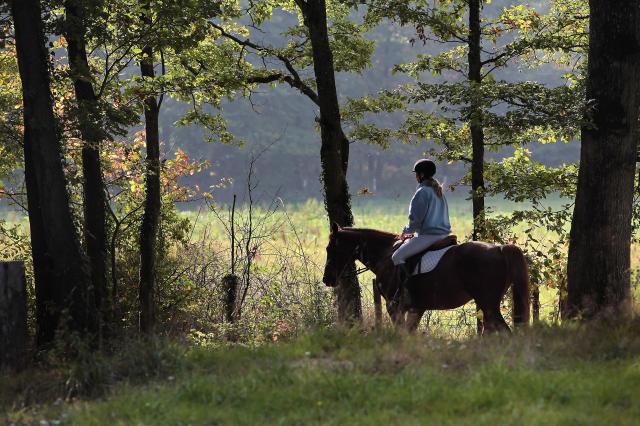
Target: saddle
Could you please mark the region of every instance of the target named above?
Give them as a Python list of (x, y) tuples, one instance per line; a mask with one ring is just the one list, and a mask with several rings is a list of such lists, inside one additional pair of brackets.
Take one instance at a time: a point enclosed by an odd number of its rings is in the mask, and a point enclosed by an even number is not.
[(406, 264), (409, 271), (413, 271), (421, 260), (424, 254), (430, 251), (434, 251), (443, 249), (450, 246), (457, 245), (457, 236), (452, 234), (447, 236), (433, 244), (426, 249), (410, 257), (406, 260)]

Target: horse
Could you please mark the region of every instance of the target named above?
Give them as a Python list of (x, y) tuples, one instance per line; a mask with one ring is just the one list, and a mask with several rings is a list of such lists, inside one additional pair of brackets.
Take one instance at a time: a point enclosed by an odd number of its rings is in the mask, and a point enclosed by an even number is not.
[[(326, 252), (327, 258), (322, 281), (329, 287), (335, 287), (347, 270), (354, 271), (347, 267), (357, 260), (374, 273), (379, 290), (386, 302), (387, 311), (395, 324), (414, 332), (426, 310), (441, 310), (454, 309), (474, 300), (478, 308), (482, 310), (483, 322), (481, 333), (488, 332), (511, 331), (500, 311), (500, 303), (509, 287), (513, 285), (513, 325), (526, 325), (529, 321), (529, 283), (527, 262), (521, 249), (514, 245), (497, 245), (484, 242), (474, 241), (452, 246), (442, 257), (437, 266), (430, 272), (411, 276), (404, 287), (391, 260), (391, 256), (400, 239), (399, 235), (373, 229), (348, 227), (342, 228), (333, 223)], [(390, 303), (403, 287), (410, 291), (410, 307), (402, 297), (399, 304)]]

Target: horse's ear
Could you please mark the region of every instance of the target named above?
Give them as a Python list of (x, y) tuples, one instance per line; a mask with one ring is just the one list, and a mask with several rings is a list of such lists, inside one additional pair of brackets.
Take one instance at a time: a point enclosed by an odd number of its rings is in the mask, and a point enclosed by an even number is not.
[(335, 234), (341, 230), (341, 228), (336, 222), (332, 222), (331, 227), (331, 233), (334, 234)]

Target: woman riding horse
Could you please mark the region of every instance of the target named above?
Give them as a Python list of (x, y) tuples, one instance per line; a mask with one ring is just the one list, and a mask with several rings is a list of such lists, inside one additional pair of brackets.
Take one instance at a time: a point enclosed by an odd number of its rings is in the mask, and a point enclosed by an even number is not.
[(473, 241), (454, 246), (444, 254), (436, 267), (430, 272), (411, 276), (406, 286), (411, 295), (409, 304), (405, 303), (406, 297), (399, 306), (391, 303), (401, 286), (391, 259), (395, 244), (399, 241), (399, 235), (371, 229), (353, 228), (340, 228), (337, 224), (333, 224), (327, 248), (327, 260), (322, 281), (327, 285), (333, 287), (344, 277), (353, 261), (358, 260), (376, 275), (376, 283), (387, 304), (388, 313), (397, 325), (403, 325), (407, 313), (406, 326), (409, 330), (414, 330), (426, 310), (455, 309), (474, 299), (478, 308), (482, 310), (484, 331), (510, 331), (500, 311), (501, 300), (509, 287), (513, 286), (513, 323), (527, 325), (529, 320), (529, 289), (527, 263), (522, 251), (516, 245), (496, 245), (477, 241)]
[[(323, 279), (328, 286), (336, 286), (356, 259), (376, 274), (376, 283), (387, 304), (388, 312), (396, 324), (402, 324), (407, 313), (406, 327), (414, 331), (426, 310), (455, 309), (474, 299), (483, 316), (483, 331), (508, 331), (509, 327), (502, 316), (500, 309), (501, 300), (511, 285), (513, 289), (513, 324), (527, 324), (529, 320), (529, 288), (527, 263), (522, 251), (516, 245), (496, 245), (477, 241), (473, 241), (451, 247), (441, 258), (434, 270), (413, 276), (402, 266), (408, 257), (423, 250), (450, 233), (447, 203), (442, 193), (442, 188), (433, 177), (436, 165), (428, 160), (419, 160), (414, 167), (416, 178), (420, 183), (411, 203), (409, 223), (401, 235), (370, 229), (341, 228), (336, 224), (332, 224)], [(395, 264), (405, 269), (407, 278), (400, 281)], [(408, 239), (407, 232), (417, 232), (419, 236)], [(409, 295), (399, 300), (400, 293)], [(400, 248), (394, 252), (399, 242), (403, 242)]]
[[(403, 272), (405, 285), (411, 274), (406, 265), (406, 260), (410, 257), (423, 251), (433, 244), (451, 233), (451, 228), (448, 210), (448, 205), (441, 185), (434, 177), (436, 170), (436, 166), (434, 162), (428, 159), (420, 159), (414, 165), (413, 169), (418, 185), (415, 194), (411, 200), (408, 218), (410, 223), (402, 229), (403, 244), (392, 254), (392, 262)], [(411, 293), (405, 292), (406, 297)], [(393, 303), (398, 303), (397, 298)]]

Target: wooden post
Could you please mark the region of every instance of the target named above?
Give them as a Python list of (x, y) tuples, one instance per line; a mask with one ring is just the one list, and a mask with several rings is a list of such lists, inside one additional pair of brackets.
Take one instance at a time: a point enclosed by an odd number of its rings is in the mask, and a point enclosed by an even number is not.
[(18, 369), (24, 365), (27, 340), (26, 309), (26, 287), (24, 263), (16, 261), (10, 262), (0, 262), (0, 369)]
[(382, 321), (382, 315), (381, 296), (380, 291), (377, 285), (375, 277), (372, 281), (373, 289), (374, 308), (375, 316), (375, 324), (376, 328), (380, 328)]
[(225, 320), (229, 323), (233, 323), (235, 319), (236, 298), (237, 294), (238, 280), (239, 282), (238, 276), (233, 274), (229, 274), (223, 278), (224, 290), (224, 298)]
[(534, 323), (539, 322), (540, 318), (540, 296), (539, 289), (538, 285), (535, 285), (533, 289), (532, 300), (533, 298), (532, 305), (533, 321)]

